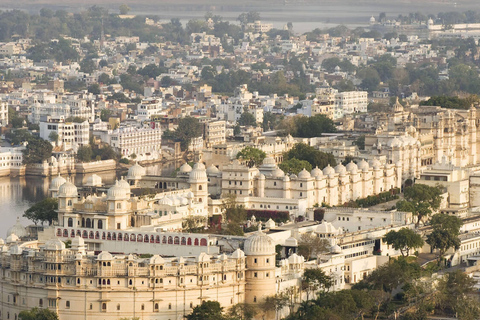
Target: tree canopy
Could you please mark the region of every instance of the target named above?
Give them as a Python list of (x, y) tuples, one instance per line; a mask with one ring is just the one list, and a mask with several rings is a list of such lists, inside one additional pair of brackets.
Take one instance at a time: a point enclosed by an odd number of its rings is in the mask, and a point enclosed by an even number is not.
[(58, 315), (53, 311), (47, 308), (34, 308), (29, 310), (21, 311), (18, 316), (20, 320), (58, 320)]
[(433, 216), (430, 222), (433, 231), (429, 234), (428, 233), (426, 242), (430, 245), (432, 249), (439, 249), (438, 258), (439, 264), (449, 248), (453, 248), (458, 249), (460, 246), (460, 241), (459, 237), (460, 229), (463, 223), (461, 219), (455, 216), (440, 213)]
[(204, 301), (199, 305), (194, 308), (191, 313), (186, 316), (186, 320), (223, 320), (224, 316), (222, 312), (223, 310), (218, 301), (212, 301)]
[(384, 240), (387, 244), (391, 245), (396, 250), (400, 250), (402, 256), (407, 256), (410, 254), (410, 250), (413, 249), (422, 247), (424, 243), (422, 237), (413, 230), (407, 228), (403, 228), (397, 231), (394, 230), (390, 231), (385, 235)]
[(237, 153), (236, 158), (245, 161), (245, 162), (250, 168), (254, 166), (258, 166), (261, 165), (267, 154), (263, 151), (254, 147), (248, 146), (247, 146)]
[(297, 174), (304, 169), (305, 169), (310, 172), (312, 170), (312, 166), (308, 161), (304, 160), (300, 160), (296, 158), (293, 158), (286, 160), (279, 164), (279, 168), (283, 171), (288, 174)]
[(55, 198), (46, 198), (36, 203), (24, 212), (23, 216), (28, 219), (32, 221), (36, 224), (39, 222), (42, 223), (47, 222), (50, 226), (54, 220), (57, 220), (58, 200)]
[(203, 133), (203, 127), (201, 123), (196, 118), (190, 117), (186, 117), (179, 120), (177, 129), (173, 132), (170, 133), (172, 138), (176, 141), (180, 141), (182, 150), (186, 150), (190, 144), (193, 138), (201, 137)]
[(25, 150), (23, 150), (23, 163), (26, 164), (42, 163), (46, 160), (52, 156), (53, 147), (51, 143), (47, 141), (37, 137), (32, 136), (29, 140)]
[(327, 165), (336, 166), (336, 161), (333, 155), (329, 153), (325, 153), (318, 150), (304, 143), (296, 143), (293, 148), (284, 154), (284, 161), (287, 161), (291, 159), (295, 159), (302, 160), (306, 161), (310, 163), (312, 167), (317, 167), (321, 169), (325, 168)]
[(416, 226), (418, 226), (420, 222), (423, 218), (427, 217), (431, 214), (438, 209), (441, 203), (441, 197), (442, 191), (441, 187), (437, 186), (433, 187), (427, 185), (421, 184), (417, 184), (405, 188), (404, 193), (404, 200), (397, 202), (396, 206), (398, 210), (403, 211), (412, 212), (417, 218)]

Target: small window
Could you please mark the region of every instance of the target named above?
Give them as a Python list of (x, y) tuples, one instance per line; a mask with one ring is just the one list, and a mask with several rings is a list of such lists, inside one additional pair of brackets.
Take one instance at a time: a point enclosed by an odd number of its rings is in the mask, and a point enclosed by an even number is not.
[(172, 308), (172, 307), (171, 303), (169, 303), (168, 308), (170, 311)]
[(107, 306), (106, 303), (102, 303), (102, 311), (106, 312), (105, 311), (107, 310)]
[(66, 306), (65, 304), (66, 309), (69, 309), (70, 307), (70, 301), (66, 301)]
[(116, 306), (117, 311), (120, 311), (120, 304), (117, 304), (117, 308)]

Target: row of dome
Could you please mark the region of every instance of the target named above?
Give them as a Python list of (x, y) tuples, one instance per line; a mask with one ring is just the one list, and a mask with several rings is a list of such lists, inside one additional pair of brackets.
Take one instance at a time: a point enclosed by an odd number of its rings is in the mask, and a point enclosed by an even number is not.
[(194, 194), (190, 191), (183, 197), (179, 195), (164, 196), (164, 197), (158, 200), (158, 204), (163, 205), (175, 206), (180, 205), (188, 205), (190, 200), (194, 198)]

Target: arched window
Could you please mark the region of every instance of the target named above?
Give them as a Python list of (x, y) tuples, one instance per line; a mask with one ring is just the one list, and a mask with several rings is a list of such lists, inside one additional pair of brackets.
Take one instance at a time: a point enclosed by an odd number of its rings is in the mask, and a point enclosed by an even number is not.
[(75, 230), (72, 229), (70, 233), (70, 237), (74, 238), (75, 236)]
[(73, 219), (72, 218), (68, 218), (68, 222), (67, 223), (68, 227), (73, 227)]
[(103, 221), (102, 220), (98, 220), (97, 224), (97, 228), (99, 229), (103, 229)]
[(191, 238), (188, 238), (187, 241), (187, 245), (192, 245), (192, 241)]
[(130, 278), (129, 283), (129, 285), (132, 285), (132, 280)]
[(204, 238), (200, 240), (200, 246), (207, 246), (207, 240)]
[(77, 236), (81, 237), (81, 231), (79, 230), (77, 230)]
[(132, 241), (136, 241), (136, 239), (135, 234), (131, 234), (130, 236), (130, 240)]
[(155, 243), (160, 243), (160, 236), (157, 235), (155, 238)]
[(117, 311), (120, 311), (120, 304), (117, 304)]
[(87, 218), (86, 221), (86, 228), (91, 228), (92, 227), (92, 223), (90, 218)]
[(64, 229), (63, 233), (63, 237), (68, 237), (68, 230), (66, 229)]
[(62, 231), (63, 230), (59, 229), (57, 231), (57, 236), (61, 236), (62, 235)]
[(105, 240), (106, 238), (106, 233), (104, 232), (102, 232), (102, 240)]
[(94, 239), (94, 232), (92, 231), (89, 232), (89, 237), (90, 239)]
[(110, 285), (110, 279), (107, 279), (107, 285)]
[(103, 279), (102, 284), (105, 285), (106, 285), (106, 281), (107, 280)]
[(107, 234), (107, 240), (111, 240), (111, 234), (109, 231)]
[(137, 237), (137, 242), (143, 242), (143, 236), (139, 234)]
[(181, 245), (186, 245), (186, 239), (187, 238), (183, 237), (181, 239)]
[(154, 306), (154, 310), (157, 311), (158, 311), (159, 307), (158, 303), (155, 303)]
[(180, 240), (178, 236), (177, 235), (174, 239), (174, 243), (175, 245), (179, 245), (180, 244)]
[(119, 233), (118, 236), (118, 241), (122, 241), (123, 239), (122, 233)]
[(149, 242), (149, 237), (150, 236), (146, 235), (144, 237), (144, 242), (147, 243)]
[(197, 237), (194, 241), (194, 245), (197, 246), (199, 245), (199, 241)]
[(143, 303), (141, 306), (141, 310), (144, 311), (145, 310), (145, 306)]
[(172, 308), (172, 307), (171, 303), (169, 303), (168, 308), (170, 311)]
[(107, 307), (106, 303), (102, 303), (102, 311), (106, 311)]
[(66, 301), (66, 308), (70, 308), (70, 301)]
[(201, 185), (200, 186), (199, 184), (198, 189), (200, 192), (203, 188), (203, 186)]
[(129, 241), (129, 236), (126, 232), (124, 235), (124, 241)]
[(155, 238), (152, 234), (150, 237), (150, 243), (155, 243)]
[(97, 230), (95, 234), (95, 239), (99, 239), (100, 238), (100, 234)]
[(162, 241), (163, 244), (166, 244), (167, 242), (167, 237), (165, 236), (163, 236)]
[(172, 236), (169, 236), (168, 239), (168, 244), (173, 244), (173, 240)]
[(114, 233), (116, 232), (112, 233), (112, 240), (115, 241), (116, 241), (116, 233)]
[(83, 238), (88, 238), (88, 234), (87, 231), (84, 230), (83, 233)]

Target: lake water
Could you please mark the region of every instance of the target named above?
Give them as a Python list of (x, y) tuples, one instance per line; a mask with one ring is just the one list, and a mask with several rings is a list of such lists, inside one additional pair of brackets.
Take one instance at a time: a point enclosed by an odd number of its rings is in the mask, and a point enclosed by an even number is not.
[[(8, 229), (16, 223), (16, 219), (19, 218), (22, 225), (26, 226), (33, 223), (22, 217), (23, 213), (32, 205), (48, 196), (48, 191), (51, 180), (55, 177), (41, 177), (28, 176), (24, 177), (0, 177), (0, 238), (6, 239)], [(181, 164), (173, 163), (157, 164), (145, 167), (148, 175), (169, 175)], [(113, 185), (116, 178), (126, 174), (126, 172), (121, 173), (112, 171), (97, 173), (102, 179), (104, 185)], [(80, 186), (85, 182), (89, 175), (73, 175), (71, 178), (75, 185)]]

